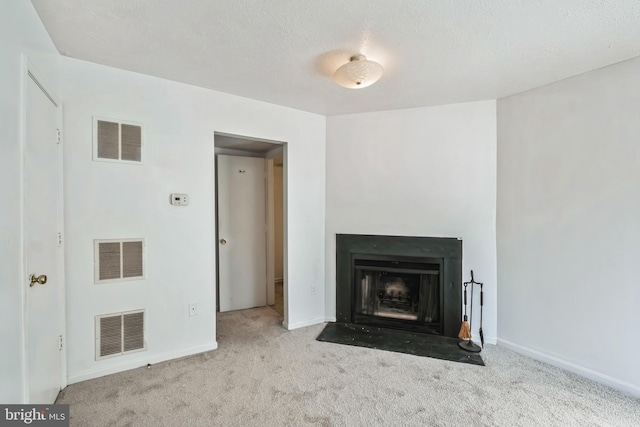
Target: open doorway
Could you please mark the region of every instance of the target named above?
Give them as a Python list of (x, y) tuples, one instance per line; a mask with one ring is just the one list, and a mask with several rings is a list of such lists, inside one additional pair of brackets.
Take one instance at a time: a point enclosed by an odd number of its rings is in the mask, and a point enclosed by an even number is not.
[(286, 303), (286, 243), (284, 238), (286, 231), (286, 143), (216, 132), (214, 136), (216, 197), (215, 209), (217, 293), (217, 309), (222, 312), (269, 305), (285, 320), (287, 316)]

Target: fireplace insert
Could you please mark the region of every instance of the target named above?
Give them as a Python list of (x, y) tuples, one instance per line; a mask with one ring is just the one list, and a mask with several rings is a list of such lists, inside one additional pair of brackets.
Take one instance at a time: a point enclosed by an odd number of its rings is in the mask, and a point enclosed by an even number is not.
[(338, 322), (383, 327), (455, 337), (460, 329), (462, 310), (461, 303), (462, 271), (462, 241), (454, 238), (411, 237), (407, 236), (351, 235), (337, 234), (336, 239), (336, 317)]
[(363, 259), (359, 256), (353, 257), (354, 285), (354, 294), (353, 303), (354, 323), (368, 324), (380, 326), (436, 333), (441, 333), (441, 277), (440, 273), (442, 261), (437, 259), (415, 259), (408, 257), (369, 256)]

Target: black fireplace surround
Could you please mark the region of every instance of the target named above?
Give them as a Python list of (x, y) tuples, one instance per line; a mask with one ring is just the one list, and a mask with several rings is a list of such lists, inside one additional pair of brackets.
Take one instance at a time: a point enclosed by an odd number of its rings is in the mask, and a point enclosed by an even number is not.
[(457, 337), (461, 322), (462, 241), (454, 238), (443, 238), (337, 234), (336, 239), (336, 316), (337, 322), (406, 330), (452, 337)]

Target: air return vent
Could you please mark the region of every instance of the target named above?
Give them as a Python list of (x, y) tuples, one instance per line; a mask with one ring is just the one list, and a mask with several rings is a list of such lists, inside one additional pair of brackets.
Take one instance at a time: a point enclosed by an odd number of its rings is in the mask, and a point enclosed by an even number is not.
[(94, 160), (118, 161), (142, 163), (142, 125), (131, 122), (125, 122), (108, 119), (94, 118)]
[(95, 283), (100, 283), (118, 281), (144, 279), (144, 249), (145, 245), (143, 239), (120, 239), (118, 240), (94, 240)]
[(95, 316), (96, 340), (96, 360), (117, 356), (133, 352), (142, 351), (146, 349), (144, 334), (145, 310), (132, 311)]

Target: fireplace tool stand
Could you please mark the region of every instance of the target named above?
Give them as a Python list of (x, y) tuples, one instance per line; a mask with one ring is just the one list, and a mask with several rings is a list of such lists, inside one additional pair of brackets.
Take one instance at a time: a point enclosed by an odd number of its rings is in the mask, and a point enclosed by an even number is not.
[[(471, 331), (472, 322), (474, 285), (477, 284), (480, 286), (480, 327), (479, 331), (482, 347), (484, 346), (484, 336), (482, 326), (483, 296), (483, 283), (474, 281), (473, 269), (471, 271), (471, 280), (467, 282), (464, 282), (465, 291), (464, 292), (464, 305), (465, 313), (464, 320), (467, 320), (466, 312), (467, 308), (467, 301), (466, 294), (467, 286), (471, 285), (470, 311), (469, 316), (469, 328)], [(478, 353), (483, 349), (471, 340), (471, 333), (469, 332), (469, 339), (462, 339), (458, 344), (461, 349), (471, 352)]]

